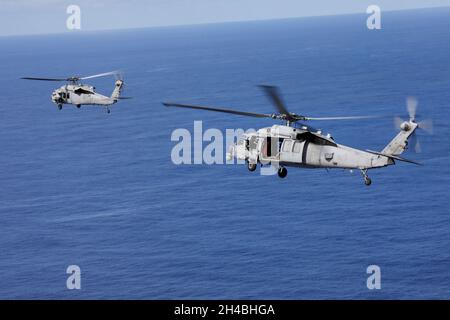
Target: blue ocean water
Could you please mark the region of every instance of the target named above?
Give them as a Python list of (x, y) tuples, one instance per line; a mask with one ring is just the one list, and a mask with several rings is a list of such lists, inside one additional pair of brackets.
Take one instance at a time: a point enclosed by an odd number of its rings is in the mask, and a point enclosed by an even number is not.
[[(63, 299), (169, 299), (238, 298), (265, 299), (351, 299), (450, 298), (449, 126), (447, 121), (450, 97), (450, 9), (438, 9), (383, 13), (381, 31), (367, 30), (365, 14), (355, 15), (105, 32), (0, 38), (0, 284), (0, 298)], [(419, 99), (419, 117), (434, 119), (434, 135), (419, 133), (423, 154), (408, 152), (403, 155), (426, 164), (420, 167), (402, 163), (370, 173), (374, 184), (365, 187), (359, 172), (291, 169), (286, 179), (249, 173), (243, 165), (173, 165), (170, 156), (174, 143), (170, 139), (172, 131), (179, 128), (193, 129), (193, 120), (203, 120), (203, 128), (257, 128), (272, 125), (272, 121), (196, 111), (167, 109), (159, 103), (165, 100), (221, 106), (257, 112), (273, 112), (272, 107), (255, 84), (279, 85), (292, 112), (313, 116), (392, 114), (406, 116), (405, 98), (411, 94)], [(115, 104), (110, 115), (97, 108), (55, 108), (49, 97), (56, 83), (19, 81), (22, 76), (63, 76), (91, 74), (117, 69), (125, 70), (126, 94), (135, 98)], [(391, 119), (372, 121), (330, 122), (313, 125), (331, 133), (338, 143), (365, 149), (381, 150), (396, 133)], [(82, 272), (82, 290), (66, 289), (66, 266), (78, 264)], [(372, 264), (380, 265), (382, 290), (366, 289), (366, 267)], [(111, 93), (113, 82), (110, 78), (91, 80), (100, 92)]]

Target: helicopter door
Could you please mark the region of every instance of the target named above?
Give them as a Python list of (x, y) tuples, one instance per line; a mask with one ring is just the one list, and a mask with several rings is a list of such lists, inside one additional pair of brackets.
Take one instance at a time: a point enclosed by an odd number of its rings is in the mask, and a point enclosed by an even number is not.
[(262, 158), (270, 159), (274, 159), (279, 157), (280, 145), (281, 147), (282, 140), (272, 137), (266, 137), (263, 142), (262, 149)]
[(293, 152), (292, 150), (295, 143), (293, 140), (289, 139), (285, 139), (282, 144), (280, 154), (280, 161), (283, 162), (289, 162), (287, 163), (295, 162), (295, 160), (293, 156)]
[(272, 157), (271, 156), (272, 147), (271, 138), (269, 137), (267, 137), (264, 142), (263, 152), (263, 156), (266, 158)]
[(280, 161), (282, 162), (289, 163), (293, 165), (297, 164), (298, 165), (302, 163), (302, 153), (304, 145), (304, 141), (299, 141), (295, 140), (295, 141), (285, 139), (281, 149), (280, 157)]

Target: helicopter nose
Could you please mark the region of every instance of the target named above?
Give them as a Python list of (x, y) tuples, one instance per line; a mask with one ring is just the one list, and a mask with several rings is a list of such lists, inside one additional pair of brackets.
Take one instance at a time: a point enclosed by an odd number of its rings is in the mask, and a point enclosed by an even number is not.
[(56, 103), (57, 102), (59, 98), (59, 94), (57, 92), (53, 92), (51, 96), (51, 100)]

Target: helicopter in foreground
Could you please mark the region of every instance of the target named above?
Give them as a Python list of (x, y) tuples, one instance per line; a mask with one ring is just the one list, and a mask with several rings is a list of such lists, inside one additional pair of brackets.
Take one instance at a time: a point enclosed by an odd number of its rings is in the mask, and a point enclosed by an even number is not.
[[(26, 77), (20, 78), (25, 80), (54, 81), (56, 82), (65, 81), (69, 83), (52, 92), (51, 98), (52, 102), (56, 104), (59, 110), (61, 110), (64, 104), (71, 104), (79, 108), (83, 105), (89, 105), (100, 106), (106, 108), (107, 113), (110, 113), (110, 106), (118, 102), (118, 100), (126, 98), (120, 96), (124, 83), (119, 72), (117, 71), (110, 72), (83, 77), (55, 78), (46, 78)], [(86, 84), (82, 84), (80, 81), (90, 79), (113, 75), (116, 77), (115, 85), (111, 96), (107, 96), (100, 94), (95, 91), (95, 87)]]
[[(241, 136), (237, 143), (232, 146), (227, 154), (228, 161), (234, 158), (246, 161), (248, 171), (255, 171), (258, 165), (271, 165), (275, 167), (280, 178), (285, 178), (287, 174), (287, 167), (332, 169), (337, 168), (353, 170), (357, 169), (361, 171), (365, 185), (370, 186), (372, 181), (368, 175), (368, 170), (394, 165), (396, 160), (421, 165), (414, 161), (406, 159), (400, 156), (408, 147), (408, 141), (411, 136), (416, 140), (414, 134), (417, 129), (421, 128), (429, 132), (433, 129), (431, 120), (416, 122), (417, 99), (411, 97), (407, 98), (407, 107), (409, 115), (409, 120), (404, 121), (397, 117), (395, 119), (396, 125), (400, 131), (382, 151), (361, 150), (338, 144), (331, 136), (304, 124), (305, 121), (318, 120), (350, 120), (380, 118), (376, 116), (324, 117), (319, 118), (309, 117), (289, 112), (278, 91), (277, 87), (269, 86), (260, 86), (265, 92), (279, 113), (265, 114), (211, 107), (174, 103), (162, 103), (168, 107), (176, 107), (219, 112), (261, 118), (270, 118), (284, 121), (286, 125), (275, 125), (263, 128), (254, 133), (248, 133)], [(420, 146), (418, 143), (414, 146), (419, 153)]]

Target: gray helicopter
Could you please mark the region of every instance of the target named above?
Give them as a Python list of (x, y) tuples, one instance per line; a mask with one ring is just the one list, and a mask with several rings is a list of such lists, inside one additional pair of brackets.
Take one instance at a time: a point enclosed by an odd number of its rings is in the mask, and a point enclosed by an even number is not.
[[(59, 110), (61, 110), (64, 104), (71, 104), (79, 108), (83, 105), (91, 105), (105, 107), (107, 112), (110, 113), (110, 106), (116, 103), (121, 99), (128, 99), (130, 98), (120, 97), (121, 92), (124, 84), (120, 72), (116, 71), (104, 73), (83, 77), (55, 78), (46, 78), (26, 77), (20, 78), (27, 80), (50, 81), (60, 82), (61, 81), (67, 81), (67, 84), (54, 91), (51, 96), (52, 102), (56, 104)], [(95, 92), (95, 87), (86, 84), (82, 84), (80, 81), (90, 79), (113, 75), (116, 77), (115, 86), (110, 97)]]
[[(289, 112), (280, 95), (277, 88), (272, 86), (260, 86), (264, 91), (279, 112), (278, 114), (264, 114), (219, 108), (175, 103), (162, 103), (168, 107), (176, 107), (219, 112), (261, 118), (270, 118), (285, 121), (286, 125), (275, 125), (263, 128), (254, 133), (249, 133), (242, 135), (236, 144), (232, 145), (227, 155), (228, 160), (234, 158), (246, 161), (249, 171), (255, 171), (258, 165), (272, 165), (277, 171), (279, 177), (284, 179), (287, 175), (287, 167), (333, 169), (338, 168), (351, 170), (356, 169), (361, 171), (365, 185), (369, 186), (372, 182), (367, 173), (369, 169), (379, 168), (394, 165), (396, 160), (415, 164), (419, 163), (399, 156), (408, 148), (408, 141), (411, 136), (416, 140), (414, 133), (416, 129), (421, 128), (429, 132), (433, 129), (431, 120), (416, 122), (417, 99), (411, 97), (407, 98), (407, 107), (409, 115), (409, 120), (404, 121), (397, 117), (395, 119), (396, 127), (401, 130), (382, 151), (361, 150), (338, 144), (330, 135), (306, 125), (301, 122), (316, 120), (354, 120), (361, 119), (382, 118), (386, 116), (321, 117), (321, 118), (308, 117)], [(420, 146), (417, 141), (415, 148), (420, 153)]]

